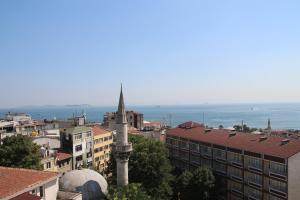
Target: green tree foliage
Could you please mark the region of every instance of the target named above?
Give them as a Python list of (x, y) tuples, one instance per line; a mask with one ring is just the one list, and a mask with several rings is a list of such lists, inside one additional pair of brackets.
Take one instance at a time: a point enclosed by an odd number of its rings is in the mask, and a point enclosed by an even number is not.
[[(168, 199), (171, 197), (172, 193), (171, 181), (173, 180), (173, 176), (171, 173), (172, 168), (168, 159), (167, 150), (164, 144), (158, 141), (151, 139), (147, 139), (142, 136), (133, 135), (129, 136), (129, 140), (133, 145), (133, 151), (130, 156), (129, 161), (129, 182), (134, 183), (141, 183), (144, 188), (149, 195), (155, 199), (159, 200), (162, 199)], [(116, 185), (116, 165), (113, 154), (111, 158), (112, 158), (106, 173), (111, 175), (108, 183)]]
[(41, 159), (40, 154), (40, 150), (39, 146), (32, 142), (31, 138), (27, 136), (20, 135), (16, 135), (18, 136), (7, 137), (2, 140), (3, 144), (1, 145), (0, 146), (0, 164), (1, 166), (32, 169), (36, 169), (40, 170), (41, 169), (41, 165), (40, 163)]
[(109, 193), (107, 197), (108, 200), (151, 200), (150, 196), (148, 196), (141, 184), (131, 183), (126, 186), (122, 187), (114, 187), (110, 188)]
[(186, 200), (194, 199), (201, 200), (209, 200), (213, 196), (214, 188), (215, 178), (210, 168), (200, 168), (202, 167), (198, 168), (192, 172), (187, 171), (183, 172), (180, 176), (177, 177), (176, 182), (176, 195), (175, 199)]

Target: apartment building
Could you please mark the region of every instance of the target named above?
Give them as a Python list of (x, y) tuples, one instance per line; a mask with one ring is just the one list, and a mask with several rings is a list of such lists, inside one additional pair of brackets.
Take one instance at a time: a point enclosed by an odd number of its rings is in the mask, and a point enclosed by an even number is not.
[(101, 174), (103, 171), (107, 166), (108, 162), (110, 158), (111, 147), (113, 142), (113, 133), (110, 131), (106, 130), (103, 128), (97, 125), (95, 125), (92, 130), (93, 130), (94, 153), (93, 160), (94, 158), (94, 168), (100, 172)]
[(69, 128), (61, 130), (61, 142), (62, 148), (63, 150), (68, 152), (68, 153), (72, 154), (73, 160), (73, 165), (72, 169), (78, 169), (84, 166), (87, 167), (92, 167), (93, 165), (93, 138), (92, 129), (88, 127), (84, 126), (78, 126), (76, 127)]
[(207, 129), (201, 124), (193, 122), (187, 122), (167, 131), (166, 139), (166, 143), (171, 161), (173, 165), (183, 170), (192, 170), (200, 166), (212, 168), (216, 175), (220, 177), (226, 189), (226, 194), (222, 199), (235, 200), (240, 200), (244, 199), (255, 200), (298, 200), (300, 195), (299, 184), (300, 186), (300, 140), (292, 139), (285, 139), (281, 137), (258, 135), (242, 133), (220, 129)]

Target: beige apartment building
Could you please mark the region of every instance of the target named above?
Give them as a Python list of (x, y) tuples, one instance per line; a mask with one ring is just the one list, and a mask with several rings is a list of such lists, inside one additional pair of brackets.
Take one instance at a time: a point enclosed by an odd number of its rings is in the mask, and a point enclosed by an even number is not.
[(300, 184), (300, 140), (296, 139), (286, 139), (281, 137), (249, 134), (221, 129), (207, 129), (201, 124), (193, 122), (187, 122), (167, 131), (166, 143), (171, 161), (174, 166), (183, 170), (192, 170), (200, 166), (212, 168), (216, 175), (220, 177), (224, 185), (225, 191), (225, 195), (219, 199), (238, 200), (248, 199), (251, 200), (299, 200), (300, 194), (299, 186)]
[(110, 131), (106, 130), (100, 126), (97, 125), (92, 128), (93, 132), (94, 152), (94, 158), (93, 156), (94, 162), (94, 168), (100, 172), (101, 174), (103, 171), (107, 166), (108, 162), (110, 158), (111, 147), (113, 142), (113, 133)]

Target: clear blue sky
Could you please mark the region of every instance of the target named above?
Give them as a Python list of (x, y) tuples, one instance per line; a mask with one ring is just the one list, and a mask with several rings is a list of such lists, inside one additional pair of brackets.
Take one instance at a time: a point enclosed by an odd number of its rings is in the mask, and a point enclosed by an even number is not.
[(1, 0), (0, 5), (0, 68), (1, 76), (0, 80), (1, 90), (0, 107), (52, 104), (56, 105), (73, 104), (115, 105), (118, 98), (120, 83), (124, 85), (125, 100), (128, 105), (146, 105), (220, 103), (249, 102), (300, 102), (300, 1), (264, 0), (233, 1), (227, 0), (212, 1), (166, 0), (97, 0), (93, 1), (61, 0), (42, 1), (38, 0)]

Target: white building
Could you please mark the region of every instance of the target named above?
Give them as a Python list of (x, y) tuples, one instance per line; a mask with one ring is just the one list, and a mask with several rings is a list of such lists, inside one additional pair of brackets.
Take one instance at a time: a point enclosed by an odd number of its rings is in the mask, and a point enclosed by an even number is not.
[(93, 165), (93, 136), (92, 129), (88, 127), (84, 126), (79, 126), (77, 127), (69, 128), (62, 131), (61, 138), (61, 142), (62, 148), (72, 154), (73, 158), (73, 169), (77, 169), (83, 166), (92, 167)]

